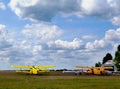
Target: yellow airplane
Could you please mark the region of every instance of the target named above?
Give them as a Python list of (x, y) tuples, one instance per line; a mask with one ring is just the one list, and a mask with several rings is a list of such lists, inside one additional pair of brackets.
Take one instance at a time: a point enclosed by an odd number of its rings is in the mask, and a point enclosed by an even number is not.
[[(10, 67), (15, 68), (20, 68), (20, 70), (16, 70), (16, 72), (22, 73), (35, 74), (43, 73), (50, 72), (50, 71), (46, 69), (50, 68), (54, 68), (56, 67), (52, 65), (44, 66), (36, 65), (38, 66), (26, 66), (18, 65), (14, 65)], [(24, 69), (24, 70), (23, 71), (23, 69)]]
[[(102, 67), (97, 67), (83, 66), (75, 66), (75, 68), (79, 68), (83, 70), (81, 72), (81, 73), (94, 74), (99, 75), (106, 74), (110, 74), (112, 72), (110, 70), (114, 68), (110, 66), (111, 67), (100, 66)], [(86, 68), (88, 70), (84, 72), (84, 70), (83, 69)]]

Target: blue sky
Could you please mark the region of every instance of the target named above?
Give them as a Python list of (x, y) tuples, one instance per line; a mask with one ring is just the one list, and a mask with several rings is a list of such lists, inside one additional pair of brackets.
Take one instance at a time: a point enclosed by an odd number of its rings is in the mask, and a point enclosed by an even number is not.
[(120, 42), (120, 9), (119, 0), (54, 0), (52, 3), (51, 0), (0, 0), (0, 70), (7, 69), (11, 69), (10, 66), (13, 65), (54, 65), (58, 68), (75, 68), (72, 66), (79, 65), (83, 65), (94, 66), (95, 63), (99, 61), (101, 62), (106, 53), (110, 53), (114, 56), (116, 49)]

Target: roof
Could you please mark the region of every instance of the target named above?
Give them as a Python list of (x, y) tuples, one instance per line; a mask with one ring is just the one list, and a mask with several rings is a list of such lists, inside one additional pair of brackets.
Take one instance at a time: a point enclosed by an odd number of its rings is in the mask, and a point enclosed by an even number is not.
[(114, 66), (116, 64), (112, 61), (114, 60), (109, 60), (102, 65), (104, 66)]

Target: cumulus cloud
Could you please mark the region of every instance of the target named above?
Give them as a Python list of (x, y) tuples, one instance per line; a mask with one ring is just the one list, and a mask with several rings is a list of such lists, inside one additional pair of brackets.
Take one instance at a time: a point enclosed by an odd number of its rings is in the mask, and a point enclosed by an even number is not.
[(86, 44), (86, 48), (89, 50), (94, 50), (98, 49), (96, 50), (101, 49), (108, 49), (112, 48), (115, 44), (119, 44), (120, 42), (120, 28), (119, 28), (115, 30), (113, 29), (109, 29), (111, 30), (106, 31), (104, 38), (99, 40), (95, 40), (94, 42), (89, 42)]
[(108, 20), (112, 22), (112, 23), (116, 25), (120, 25), (119, 21), (118, 21), (120, 17), (119, 13), (120, 15), (120, 1), (118, 0), (89, 0), (91, 1), (86, 0), (82, 0), (81, 5), (82, 10), (82, 14), (84, 14), (86, 16), (92, 16)]
[[(26, 25), (22, 31), (21, 32), (21, 33), (14, 33), (14, 36), (12, 36), (13, 33), (6, 30), (7, 29), (5, 25), (0, 24), (0, 64), (4, 62), (5, 63), (10, 67), (10, 65), (14, 64), (26, 65), (38, 65), (36, 64), (41, 65), (39, 64), (46, 65), (50, 65), (53, 59), (54, 59), (51, 55), (56, 53), (52, 47), (50, 49), (48, 43), (54, 42), (57, 38), (61, 36), (63, 32), (62, 29), (61, 29), (55, 25), (50, 24), (46, 24), (40, 23), (38, 24), (36, 24)], [(19, 37), (17, 35), (19, 34)], [(22, 38), (19, 38), (20, 36)], [(53, 44), (52, 46), (54, 46)]]
[(60, 13), (71, 13), (77, 10), (79, 8), (77, 7), (76, 6), (77, 2), (76, 1), (78, 0), (55, 0), (51, 2), (51, 0), (34, 0), (30, 1), (26, 0), (15, 0), (17, 1), (11, 0), (9, 4), (9, 5), (14, 12), (20, 17), (24, 19), (27, 19), (41, 21), (39, 20), (47, 21), (51, 21), (51, 19), (55, 16)]
[[(87, 15), (91, 15), (98, 16), (102, 15), (101, 16), (106, 14), (109, 10), (109, 5), (107, 4), (107, 0), (89, 0), (91, 1), (86, 0), (82, 0), (81, 6), (84, 14)], [(104, 3), (103, 4), (103, 2), (104, 2)], [(106, 11), (107, 11), (107, 12), (106, 13)]]
[(116, 25), (120, 25), (120, 16), (116, 16), (112, 18), (111, 21), (112, 23)]
[(106, 32), (104, 37), (100, 39), (94, 40), (96, 41), (90, 42), (90, 41), (85, 44), (85, 50), (84, 48), (83, 52), (86, 53), (86, 51), (89, 56), (88, 60), (92, 62), (90, 63), (96, 63), (94, 62), (102, 61), (103, 57), (103, 55), (104, 55), (109, 52), (110, 53), (114, 56), (115, 51), (117, 50), (117, 46), (119, 45), (120, 41), (120, 36), (119, 38), (120, 34), (120, 28), (116, 29), (110, 29), (107, 31)]
[(6, 35), (7, 35), (7, 33), (6, 26), (2, 24), (0, 24), (0, 49), (3, 50), (10, 47), (11, 45), (9, 41), (9, 40)]
[[(60, 28), (54, 25), (48, 24), (38, 23), (40, 24), (36, 24), (26, 25), (19, 35), (23, 36), (22, 37), (19, 41), (18, 39), (20, 38), (16, 38), (17, 36), (13, 38), (11, 38), (11, 37), (12, 36), (7, 34), (12, 34), (8, 31), (4, 36), (6, 37), (6, 35), (10, 37), (4, 38), (4, 42), (0, 42), (1, 45), (0, 46), (2, 49), (1, 51), (0, 49), (0, 64), (4, 62), (5, 63), (8, 65), (5, 68), (11, 65), (15, 65), (13, 64), (20, 65), (41, 65), (39, 64), (45, 65), (49, 64), (48, 65), (52, 64), (57, 65), (60, 69), (61, 67), (61, 65), (65, 67), (67, 62), (69, 62), (72, 68), (77, 61), (77, 60), (83, 63), (84, 62), (83, 59), (87, 59), (88, 58), (87, 54), (85, 54), (81, 51), (80, 51), (83, 44), (82, 40), (81, 40), (77, 38), (73, 39), (73, 41), (70, 41), (58, 40), (61, 35), (62, 37), (63, 32)], [(0, 27), (2, 31), (3, 34), (6, 29), (6, 27), (5, 25), (1, 25)], [(72, 63), (73, 60), (76, 61), (75, 63)], [(12, 39), (12, 42), (8, 40)], [(4, 47), (1, 46), (6, 46)]]
[(36, 0), (32, 1), (24, 0), (15, 0), (17, 1), (11, 0), (9, 4), (10, 8), (21, 18), (23, 19), (27, 19), (35, 21), (45, 21), (50, 22), (55, 16), (59, 14), (66, 15), (75, 15), (79, 17), (91, 16), (101, 18), (106, 19), (110, 21), (114, 24), (116, 25), (120, 25), (119, 19), (120, 19), (120, 1), (118, 0), (89, 0), (91, 1), (85, 0), (55, 0), (51, 2), (51, 0)]
[(93, 42), (88, 42), (86, 45), (86, 47), (87, 49), (92, 51), (93, 49), (93, 51), (97, 49), (97, 50), (101, 48), (101, 49), (105, 48), (106, 44), (104, 40), (96, 40)]
[[(31, 64), (36, 63), (36, 64), (41, 62), (47, 64), (51, 64), (51, 63), (55, 65), (57, 64), (58, 65), (67, 66), (66, 64), (67, 62), (70, 67), (70, 65), (73, 66), (78, 64), (79, 65), (78, 61), (79, 61), (81, 65), (88, 65), (89, 63), (93, 64), (98, 61), (102, 60), (103, 55), (109, 50), (109, 51), (113, 51), (112, 50), (115, 44), (118, 45), (120, 40), (119, 35), (119, 28), (115, 30), (116, 29), (112, 30), (111, 29), (107, 31), (106, 31), (105, 35), (102, 39), (93, 41), (94, 42), (89, 42), (85, 43), (81, 40), (77, 38), (73, 39), (73, 41), (58, 40), (61, 35), (61, 29), (59, 28), (55, 30), (52, 31), (54, 31), (60, 33), (57, 38), (53, 39), (52, 35), (48, 38), (44, 37), (41, 39), (37, 39), (31, 40), (27, 38), (23, 40), (27, 40), (22, 42), (22, 45), (26, 46), (23, 50), (22, 48), (24, 47), (20, 46), (17, 48), (22, 49), (20, 53), (19, 51), (19, 55), (21, 53), (23, 56), (23, 58), (20, 57), (21, 61), (26, 61), (26, 64), (29, 63)], [(40, 30), (41, 30), (40, 32), (42, 32), (42, 27), (41, 26), (40, 24), (36, 25), (35, 24), (31, 25), (27, 25), (27, 30), (25, 26), (25, 29), (22, 31), (28, 30), (28, 27), (30, 31), (32, 31), (33, 27), (37, 30), (37, 29), (41, 28)], [(34, 36), (36, 36), (35, 38), (37, 38), (41, 37), (41, 34), (39, 34), (39, 36), (37, 36), (37, 33), (31, 32), (29, 32), (30, 35), (28, 36), (32, 36), (30, 38)], [(44, 38), (45, 41), (44, 44), (40, 42)], [(50, 32), (53, 29), (51, 25), (51, 29)], [(23, 34), (27, 36), (29, 35), (25, 34)], [(47, 35), (42, 35), (42, 36), (46, 36)], [(46, 28), (48, 27), (46, 26), (45, 26)], [(24, 54), (24, 55), (22, 54), (23, 52)], [(101, 59), (100, 57), (101, 55)], [(16, 60), (18, 60), (17, 58)], [(54, 33), (53, 34), (54, 36)], [(50, 40), (47, 40), (48, 39)], [(19, 56), (18, 57), (19, 59)]]
[[(63, 30), (55, 25), (49, 24), (40, 23), (38, 24), (30, 24), (26, 25), (19, 35), (21, 35), (22, 38), (19, 40), (18, 41), (19, 37), (17, 39), (17, 36), (13, 38), (13, 36), (11, 39), (11, 32), (10, 32), (6, 30), (6, 26), (1, 24), (0, 27), (0, 61), (1, 63), (5, 63), (8, 65), (18, 64), (19, 65), (41, 65), (39, 64), (46, 65), (51, 65), (49, 64), (57, 65), (57, 67), (61, 68), (61, 66), (64, 67), (70, 66), (72, 69), (74, 65), (92, 65), (96, 62), (102, 60), (102, 58), (106, 51), (110, 50), (112, 51), (113, 47), (115, 50), (114, 46), (120, 43), (120, 28), (116, 29), (110, 29), (107, 31), (106, 32), (104, 37), (100, 39), (98, 39), (92, 42), (89, 41), (89, 42), (84, 43), (84, 41), (78, 38), (75, 38), (71, 41), (64, 40), (60, 39), (63, 34), (64, 34)], [(12, 38), (12, 42), (11, 40)]]
[[(27, 61), (27, 58), (30, 58), (32, 54), (30, 53), (32, 52), (27, 49), (25, 49), (25, 42), (22, 42), (17, 39), (19, 38), (14, 38), (10, 35), (13, 33), (8, 31), (6, 26), (2, 24), (0, 24), (0, 65), (3, 65), (5, 69), (7, 67), (9, 66), (10, 69), (10, 65), (14, 64), (15, 63), (21, 63), (21, 61), (23, 62), (25, 58)], [(4, 63), (7, 64), (5, 68), (4, 64)]]
[(96, 36), (90, 35), (85, 35), (81, 38), (86, 39), (96, 39)]
[(120, 42), (120, 28), (119, 28), (116, 30), (111, 29), (106, 32), (105, 36), (105, 40), (107, 40), (111, 42), (115, 42), (114, 43), (116, 42)]
[(10, 41), (10, 37), (8, 37), (8, 33), (5, 25), (1, 24), (0, 25), (0, 63), (1, 67), (4, 67), (8, 65), (9, 63), (10, 58), (9, 57), (7, 54), (12, 47), (12, 43)]
[(56, 39), (55, 44), (58, 48), (69, 49), (79, 49), (83, 44), (82, 40), (80, 40), (77, 38), (76, 38), (71, 42), (59, 40), (57, 40)]
[(44, 42), (48, 41), (53, 40), (62, 35), (63, 31), (62, 33), (62, 28), (61, 30), (58, 26), (49, 24), (40, 23), (38, 24), (26, 25), (23, 31), (22, 32), (23, 35), (30, 39), (35, 40), (39, 40), (37, 41), (41, 42), (39, 41)]
[(0, 9), (5, 10), (6, 8), (7, 7), (3, 4), (5, 3), (0, 2)]
[[(39, 23), (40, 24), (36, 24), (26, 25), (22, 31), (21, 30), (21, 35), (23, 39), (19, 40), (17, 40), (17, 38), (14, 39), (13, 46), (11, 50), (6, 54), (9, 55), (11, 64), (15, 64), (13, 63), (19, 64), (23, 64), (21, 65), (26, 64), (31, 64), (31, 65), (40, 63), (39, 65), (41, 64), (40, 61), (44, 61), (50, 57), (49, 54), (47, 43), (50, 41), (53, 41), (62, 34), (62, 30), (56, 26), (54, 25), (49, 24), (45, 24)], [(43, 62), (42, 62), (43, 64), (45, 63)], [(48, 62), (50, 62), (49, 60)]]
[(0, 24), (0, 30), (4, 30), (6, 26), (2, 24)]

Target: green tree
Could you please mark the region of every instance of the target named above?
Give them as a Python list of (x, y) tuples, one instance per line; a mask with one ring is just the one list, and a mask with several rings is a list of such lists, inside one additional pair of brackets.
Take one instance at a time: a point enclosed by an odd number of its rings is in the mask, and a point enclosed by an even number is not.
[(95, 64), (95, 67), (100, 67), (102, 65), (101, 62), (99, 62)]
[(118, 45), (117, 50), (115, 53), (115, 56), (114, 61), (116, 65), (118, 71), (120, 71), (120, 45)]
[(102, 64), (103, 64), (109, 60), (112, 60), (112, 55), (109, 53), (107, 53), (105, 57), (103, 59)]

